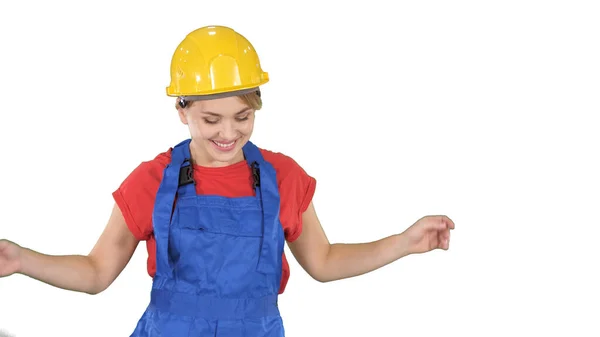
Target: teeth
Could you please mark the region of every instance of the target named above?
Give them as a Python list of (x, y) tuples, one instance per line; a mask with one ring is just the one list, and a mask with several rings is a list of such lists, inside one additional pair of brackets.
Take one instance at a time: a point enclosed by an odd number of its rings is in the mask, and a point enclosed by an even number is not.
[(229, 143), (218, 143), (220, 142), (213, 141), (214, 143), (220, 147), (223, 147), (224, 148), (232, 146), (235, 142), (236, 141)]

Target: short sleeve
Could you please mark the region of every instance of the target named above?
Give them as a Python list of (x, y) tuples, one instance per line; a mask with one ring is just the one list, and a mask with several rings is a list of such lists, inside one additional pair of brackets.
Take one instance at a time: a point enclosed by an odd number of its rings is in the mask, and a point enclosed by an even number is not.
[(280, 207), (280, 220), (284, 229), (285, 237), (288, 242), (293, 242), (299, 237), (302, 231), (302, 216), (312, 201), (316, 188), (316, 179), (308, 174), (294, 159), (280, 153), (266, 151), (262, 152), (266, 160), (270, 162), (276, 170), (281, 204)]
[(286, 229), (286, 239), (289, 243), (295, 241), (300, 235), (302, 231), (302, 216), (309, 206), (312, 201), (316, 188), (316, 179), (308, 175), (302, 168), (298, 167), (295, 180), (290, 182), (293, 186), (294, 193), (289, 196), (290, 198), (294, 198), (294, 204), (296, 207), (291, 209), (289, 216), (285, 221), (289, 223)]
[(152, 215), (156, 194), (158, 190), (162, 176), (162, 166), (156, 161), (148, 161), (142, 163), (132, 171), (129, 175), (112, 194), (115, 201), (122, 213), (129, 229), (136, 238), (141, 241), (148, 240), (151, 236), (153, 231), (152, 220)]

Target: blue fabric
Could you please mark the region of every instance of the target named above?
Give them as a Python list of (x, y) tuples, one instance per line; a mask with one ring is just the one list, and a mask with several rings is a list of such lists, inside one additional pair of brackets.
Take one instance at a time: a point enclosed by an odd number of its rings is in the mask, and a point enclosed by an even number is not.
[(275, 171), (271, 164), (265, 161), (257, 147), (249, 141), (242, 149), (248, 165), (256, 164), (260, 185), (255, 187), (255, 196), (234, 198), (211, 195), (196, 195), (195, 183), (179, 186), (180, 169), (190, 164), (189, 138), (173, 147), (171, 163), (166, 167), (156, 198), (153, 221), (157, 250), (156, 254), (157, 268), (152, 287), (150, 303), (130, 337), (244, 337), (285, 337), (284, 329), (277, 302), (281, 279), (284, 236), (279, 217), (280, 200)]

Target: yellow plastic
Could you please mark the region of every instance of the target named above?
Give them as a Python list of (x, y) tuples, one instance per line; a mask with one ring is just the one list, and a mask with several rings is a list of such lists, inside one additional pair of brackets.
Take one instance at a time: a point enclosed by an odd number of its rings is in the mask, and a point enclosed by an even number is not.
[(166, 89), (168, 96), (201, 96), (227, 93), (256, 88), (270, 81), (267, 73), (262, 70), (259, 58), (251, 43), (243, 36), (232, 29), (224, 26), (208, 26), (197, 29), (188, 34), (175, 51), (172, 58), (170, 70), (171, 76), (170, 84)]

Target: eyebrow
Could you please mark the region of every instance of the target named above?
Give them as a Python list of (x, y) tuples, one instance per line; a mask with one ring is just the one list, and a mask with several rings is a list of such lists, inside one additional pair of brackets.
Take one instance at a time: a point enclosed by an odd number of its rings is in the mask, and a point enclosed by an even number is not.
[[(209, 111), (202, 111), (202, 113), (214, 116), (220, 117), (223, 115), (219, 114)], [(239, 111), (235, 114), (236, 116), (249, 111), (252, 109), (249, 107), (247, 107)]]

